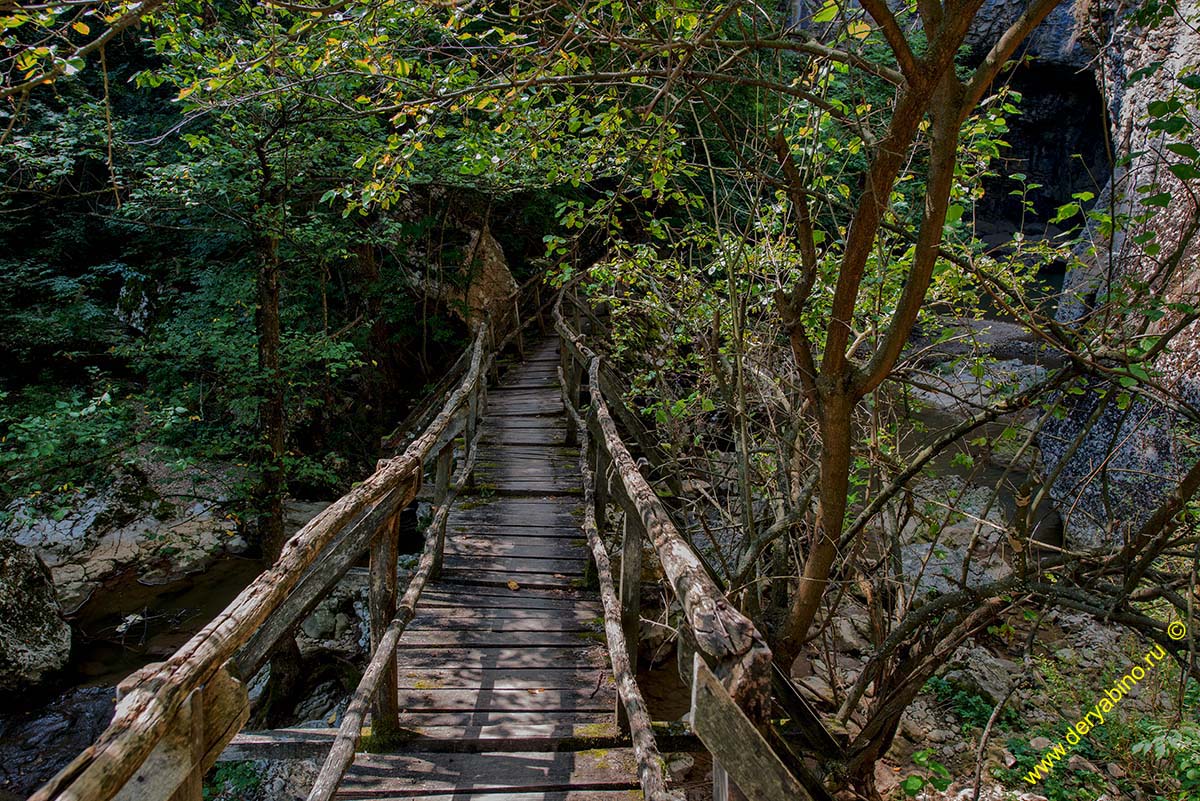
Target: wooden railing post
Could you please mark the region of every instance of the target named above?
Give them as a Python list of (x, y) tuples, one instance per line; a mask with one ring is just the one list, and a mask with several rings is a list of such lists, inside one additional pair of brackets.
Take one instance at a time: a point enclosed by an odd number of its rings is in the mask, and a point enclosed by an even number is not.
[(483, 384), (481, 380), (472, 390), (468, 397), (467, 417), (464, 432), (464, 446), (463, 455), (464, 463), (472, 465), (472, 468), (466, 477), (466, 486), (474, 488), (475, 484), (475, 478), (471, 453), (475, 438), (481, 405), (481, 397)]
[[(450, 482), (453, 457), (453, 442), (449, 442), (438, 454), (435, 470), (434, 501), (435, 510), (441, 508), (446, 501)], [(436, 577), (440, 574), (443, 564), (445, 540), (445, 516), (442, 516), (435, 534), (437, 540), (436, 544), (432, 571), (432, 575)]]
[(593, 445), (594, 450), (593, 469), (595, 476), (594, 505), (597, 529), (602, 535), (606, 528), (606, 512), (609, 496), (609, 482), (608, 475), (611, 462), (600, 441)]
[[(399, 517), (396, 513), (381, 528), (371, 546), (369, 565), (369, 607), (371, 652), (373, 657), (378, 648), (384, 631), (396, 614), (398, 581), (397, 573)], [(385, 738), (399, 730), (398, 685), (395, 662), (392, 658), (375, 693), (372, 706), (372, 736)]]
[(534, 284), (534, 289), (537, 319), (540, 333), (544, 337), (547, 332), (547, 328), (543, 312), (543, 308), (541, 292), (541, 282), (539, 281)]
[(202, 801), (204, 770), (202, 766), (205, 747), (205, 706), (203, 698), (203, 688), (194, 692), (182, 711), (186, 711), (185, 720), (178, 733), (184, 739), (183, 747), (190, 752), (191, 768), (183, 782), (171, 796), (169, 801)]
[[(560, 342), (560, 364), (562, 379), (565, 383), (565, 394), (567, 401), (577, 408), (578, 404), (578, 395), (577, 370), (574, 358), (565, 342)], [(578, 437), (577, 424), (573, 415), (567, 414), (565, 429), (565, 445), (574, 446), (578, 444)]]
[(515, 334), (519, 357), (524, 361), (525, 355), (525, 348), (522, 322), (520, 312), (519, 302), (516, 296), (514, 296), (513, 303)]
[[(621, 609), (621, 624), (631, 668), (636, 674), (640, 626), (641, 583), (642, 561), (642, 522), (626, 511), (623, 533), (619, 597)], [(623, 705), (618, 701), (617, 710), (617, 722), (623, 729), (628, 725)]]
[[(191, 692), (175, 714), (169, 728), (131, 780), (111, 795), (114, 801), (146, 801), (152, 799), (167, 801), (201, 801), (203, 778), (229, 740), (245, 723), (249, 715), (249, 704), (245, 686), (233, 677), (226, 664), (205, 685)], [(122, 682), (117, 689), (119, 704), (137, 684), (141, 671)]]

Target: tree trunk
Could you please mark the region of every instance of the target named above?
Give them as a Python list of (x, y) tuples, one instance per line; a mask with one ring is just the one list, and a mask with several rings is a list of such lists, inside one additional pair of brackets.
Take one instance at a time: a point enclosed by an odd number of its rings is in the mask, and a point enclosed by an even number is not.
[[(259, 258), (256, 321), (258, 340), (258, 365), (262, 383), (262, 395), (259, 408), (259, 422), (261, 442), (258, 529), (264, 564), (270, 567), (279, 559), (284, 543), (283, 504), (286, 481), (285, 465), (286, 425), (284, 405), (284, 384), (281, 361), (280, 284), (279, 232), (273, 229), (275, 213), (282, 213), (283, 197), (273, 186), (273, 174), (266, 148), (269, 137), (258, 142), (255, 149), (261, 172), (257, 213), (259, 225), (255, 245)], [(271, 658), (270, 677), (257, 718), (267, 726), (276, 727), (283, 723), (303, 685), (301, 658), (294, 636), (290, 633), (282, 637)]]
[(259, 516), (259, 531), (264, 561), (269, 566), (279, 557), (283, 542), (283, 515), (285, 427), (283, 385), (280, 360), (281, 338), (279, 311), (279, 274), (278, 239), (267, 233), (259, 240), (260, 266), (258, 278), (258, 305), (257, 314), (259, 372), (263, 382), (259, 413), (259, 422), (264, 452), (261, 462), (261, 476), (259, 493), (262, 510)]
[(788, 670), (817, 614), (840, 538), (846, 512), (852, 445), (852, 415), (855, 404), (855, 397), (848, 392), (828, 393), (823, 399), (818, 410), (821, 441), (819, 492), (815, 527), (797, 591), (794, 596), (781, 636), (775, 648), (781, 668)]

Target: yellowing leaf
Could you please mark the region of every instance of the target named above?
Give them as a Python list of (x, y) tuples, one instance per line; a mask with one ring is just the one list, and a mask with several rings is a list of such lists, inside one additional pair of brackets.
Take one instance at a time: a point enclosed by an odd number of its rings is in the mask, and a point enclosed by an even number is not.
[(507, 582), (507, 586), (511, 591), (516, 591), (520, 589), (520, 586), (518, 582), (514, 580), (510, 580)]
[(857, 21), (847, 25), (847, 34), (852, 37), (859, 39), (864, 39), (871, 33), (871, 26), (867, 23), (863, 21)]
[(90, 32), (90, 27), (85, 23), (81, 21), (76, 21), (71, 26), (75, 31), (82, 35), (88, 35)]

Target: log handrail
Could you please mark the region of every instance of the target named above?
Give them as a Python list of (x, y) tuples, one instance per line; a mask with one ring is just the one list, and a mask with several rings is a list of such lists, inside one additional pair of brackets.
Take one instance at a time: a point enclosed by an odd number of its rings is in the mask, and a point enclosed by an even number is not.
[[(128, 783), (163, 761), (147, 759), (177, 738), (176, 725), (192, 725), (188, 710), (207, 702), (202, 693), (208, 684), (222, 687), (223, 696), (239, 695), (221, 708), (225, 719), (211, 721), (218, 733), (191, 764), (178, 766), (180, 788), (198, 788), (199, 778), (244, 722), (246, 690), (240, 667), (258, 667), (271, 646), (295, 624), (380, 534), (394, 524), (394, 516), (417, 496), (427, 463), (450, 447), (460, 432), (466, 431), (465, 463), (455, 487), (470, 479), (478, 438), (476, 421), (461, 418), (481, 414), (489, 369), (495, 362), (495, 354), (515, 333), (510, 333), (498, 347), (489, 324), (479, 324), (467, 353), (471, 366), (430, 423), (395, 458), (380, 460), (374, 473), (312, 519), (286, 542), (276, 563), (259, 575), (218, 615), (165, 662), (148, 665), (127, 678), (120, 686), (114, 719), (96, 741), (31, 796), (31, 801), (108, 801), (129, 795)], [(302, 601), (286, 604), (297, 585), (313, 576), (317, 566), (332, 559), (336, 566), (328, 576), (318, 576)], [(449, 503), (444, 498), (429, 533), (437, 548), (441, 546)], [(393, 623), (409, 615), (424, 582), (418, 575), (414, 592), (406, 594)], [(159, 781), (142, 799), (175, 798), (166, 781)], [(272, 627), (264, 625), (284, 606), (290, 619)], [(394, 626), (382, 633), (380, 653), (385, 650)], [(436, 557), (427, 545), (421, 565)], [(259, 628), (278, 632), (264, 641)], [(256, 634), (260, 635), (249, 653), (244, 650)]]
[(578, 400), (568, 397), (569, 382), (560, 366), (558, 372), (565, 408), (577, 427), (580, 453), (579, 466), (584, 494), (582, 526), (594, 561), (604, 613), (606, 640), (619, 698), (629, 722), (630, 734), (644, 797), (648, 801), (683, 801), (683, 793), (669, 790), (664, 763), (656, 745), (650, 714), (636, 682), (635, 665), (629, 654), (621, 623), (621, 606), (613, 585), (610, 561), (597, 524), (596, 491), (597, 482), (606, 482), (606, 478), (590, 467), (588, 458), (589, 450), (588, 426), (573, 405)]
[(437, 572), (436, 566), (444, 544), (444, 534), (449, 511), (456, 497), (466, 485), (476, 459), (477, 447), (468, 448), (468, 455), (450, 491), (440, 500), (432, 520), (426, 531), (424, 547), (416, 570), (411, 578), (395, 615), (381, 636), (379, 644), (352, 697), (329, 753), (308, 796), (307, 801), (329, 801), (352, 763), (362, 734), (362, 726), (370, 704), (389, 665), (394, 664), (397, 646), (407, 626), (415, 616), (417, 604), (429, 578)]
[(601, 360), (566, 323), (561, 314), (561, 308), (556, 308), (555, 327), (572, 357), (584, 362), (589, 378), (589, 394), (604, 451), (613, 464), (618, 486), (627, 502), (628, 510), (636, 513), (657, 554), (669, 583), (683, 609), (686, 621), (705, 660), (750, 717), (759, 720), (766, 720), (771, 674), (771, 652), (764, 638), (752, 622), (733, 606), (709, 576), (701, 561), (681, 535), (657, 494), (642, 475), (633, 457), (619, 434), (600, 383)]
[[(759, 728), (767, 726), (771, 694), (772, 659), (769, 647), (754, 623), (728, 602), (703, 563), (677, 529), (661, 499), (647, 481), (621, 437), (608, 406), (600, 356), (586, 345), (581, 334), (570, 327), (562, 315), (561, 301), (565, 293), (560, 294), (554, 310), (554, 326), (562, 341), (561, 379), (567, 404), (574, 414), (579, 438), (585, 442), (589, 431), (596, 437), (595, 462), (612, 464), (614, 494), (625, 509), (626, 533), (623, 549), (621, 608), (616, 612), (626, 625), (612, 619), (606, 606), (606, 629), (623, 628), (623, 639), (634, 639), (632, 653), (636, 655), (637, 619), (626, 612), (636, 611), (640, 586), (640, 554), (642, 537), (650, 539), (666, 579), (683, 611), (684, 622), (696, 647), (696, 659), (710, 669), (736, 713)], [(745, 781), (751, 779), (741, 769), (750, 763), (743, 758), (745, 749), (768, 748), (766, 739), (758, 732), (751, 741), (705, 740), (714, 756), (714, 798), (726, 799), (728, 790), (722, 765), (735, 764)], [(580, 395), (578, 362), (588, 375), (589, 425), (573, 408)], [(607, 481), (596, 475), (597, 506), (603, 507), (610, 488)], [(585, 500), (585, 516), (594, 521), (604, 511)], [(598, 572), (605, 570), (598, 557)], [(783, 797), (772, 791), (769, 798)], [(619, 659), (614, 654), (614, 672)]]

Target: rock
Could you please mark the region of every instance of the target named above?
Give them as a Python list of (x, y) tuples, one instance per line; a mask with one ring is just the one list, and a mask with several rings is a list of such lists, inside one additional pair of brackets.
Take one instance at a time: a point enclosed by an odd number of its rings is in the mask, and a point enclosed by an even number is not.
[(981, 696), (984, 700), (993, 705), (1006, 695), (1010, 684), (1019, 673), (1019, 666), (1010, 660), (996, 656), (982, 646), (972, 645), (960, 647), (943, 678), (956, 688)]
[(666, 766), (671, 778), (672, 782), (678, 784), (683, 782), (694, 767), (695, 763), (694, 759), (690, 754), (682, 753), (678, 753), (669, 755), (666, 760)]
[(115, 704), (115, 689), (106, 687), (72, 689), (35, 711), (0, 716), (0, 797), (24, 798), (51, 778), (97, 738), (111, 720)]
[(957, 735), (952, 731), (944, 729), (933, 729), (926, 736), (929, 741), (935, 743), (947, 743), (955, 740)]
[(1116, 763), (1108, 763), (1106, 766), (1106, 771), (1108, 775), (1114, 778), (1122, 778), (1127, 775), (1125, 769)]
[(11, 692), (20, 691), (40, 683), (50, 674), (65, 667), (70, 655), (71, 645), (71, 629), (61, 617), (50, 574), (31, 551), (10, 540), (0, 538), (0, 691)]
[(511, 313), (510, 299), (518, 288), (501, 247), (486, 225), (482, 229), (474, 232), (467, 246), (464, 262), (467, 268), (470, 282), (465, 298), (468, 311), (468, 325), (490, 314), (496, 319), (508, 317)]
[(858, 654), (865, 652), (870, 646), (868, 641), (857, 629), (853, 622), (848, 617), (839, 617), (832, 624), (835, 646), (840, 651)]
[(322, 640), (334, 636), (336, 629), (336, 604), (331, 603), (331, 599), (326, 599), (320, 603), (301, 625), (301, 630), (305, 635), (314, 640)]
[[(129, 569), (145, 584), (164, 584), (205, 569), (223, 553), (236, 524), (221, 510), (222, 492), (215, 479), (211, 485), (197, 484), (194, 478), (175, 473), (161, 465), (147, 463), (141, 466), (125, 464), (115, 473), (105, 488), (79, 500), (64, 516), (47, 516), (24, 501), (14, 501), (7, 509), (12, 518), (0, 535), (32, 549), (50, 570), (58, 601), (66, 614), (74, 614), (104, 582)], [(202, 494), (214, 499), (181, 504), (167, 502), (165, 498)], [(202, 472), (206, 475), (222, 476), (222, 469), (212, 465)]]
[(1001, 758), (1003, 764), (1006, 768), (1011, 769), (1017, 764), (1017, 759), (1011, 752), (1006, 749), (1002, 751)]
[(250, 546), (246, 539), (239, 535), (236, 535), (225, 541), (225, 548), (228, 553), (232, 555), (241, 555), (247, 552)]
[(1049, 738), (1038, 736), (1029, 741), (1030, 747), (1038, 751), (1041, 751), (1050, 748), (1053, 744)]
[[(1109, 239), (1093, 229), (1083, 239), (1096, 249), (1082, 252), (1065, 275), (1064, 294), (1056, 313), (1061, 322), (1073, 323), (1089, 313), (1095, 298), (1109, 280), (1147, 281), (1161, 269), (1160, 261), (1135, 244), (1140, 235), (1153, 230), (1160, 253), (1170, 254), (1179, 271), (1156, 278), (1163, 303), (1194, 303), (1200, 255), (1200, 240), (1193, 228), (1198, 212), (1193, 199), (1194, 188), (1165, 170), (1161, 157), (1161, 133), (1146, 124), (1150, 104), (1170, 96), (1178, 77), (1193, 69), (1200, 57), (1200, 31), (1190, 21), (1197, 12), (1197, 0), (1182, 0), (1177, 11), (1148, 32), (1131, 14), (1115, 12), (1116, 4), (1104, 3), (1087, 17), (1093, 27), (1081, 31), (1080, 40), (1099, 54), (1092, 67), (1098, 83), (1110, 89), (1107, 108), (1112, 142), (1119, 143), (1119, 155), (1130, 154), (1129, 162), (1114, 169), (1106, 187), (1097, 195), (1096, 205), (1132, 221), (1149, 211), (1145, 222), (1134, 223)], [(1088, 421), (1100, 401), (1098, 392), (1063, 397), (1058, 403), (1067, 416), (1049, 423), (1038, 436), (1048, 469), (1062, 468), (1050, 492), (1063, 517), (1071, 544), (1085, 546), (1119, 544), (1156, 509), (1195, 460), (1194, 450), (1197, 428), (1177, 406), (1136, 399), (1125, 411), (1112, 403), (1091, 426)], [(1192, 322), (1154, 362), (1157, 383), (1191, 405), (1200, 400), (1200, 326)], [(1139, 191), (1154, 182), (1171, 197), (1161, 208), (1143, 203), (1151, 195)], [(1180, 320), (1170, 312), (1147, 326), (1146, 337), (1161, 334)], [(1071, 443), (1087, 426), (1082, 444), (1067, 458)], [(1143, 80), (1131, 80), (1136, 73), (1146, 71)]]
[(895, 767), (889, 766), (885, 761), (880, 761), (875, 764), (874, 773), (875, 785), (880, 797), (889, 798), (893, 792), (897, 789), (900, 783), (900, 778), (898, 774), (899, 769)]
[(811, 700), (818, 703), (829, 703), (833, 696), (832, 688), (824, 678), (814, 674), (809, 676), (804, 677), (798, 680), (797, 685), (800, 692)]
[(305, 728), (337, 727), (347, 701), (341, 686), (336, 681), (325, 681), (316, 686), (308, 697), (296, 706), (294, 716), (297, 719), (304, 722), (298, 725)]
[[(1070, 5), (1064, 4), (1056, 7), (1022, 46), (1022, 52), (1042, 62), (1079, 69), (1087, 67), (1092, 57), (1080, 44)], [(965, 44), (970, 47), (975, 60), (981, 60), (991, 46), (1025, 9), (1026, 4), (1017, 0), (985, 0), (973, 20)]]

